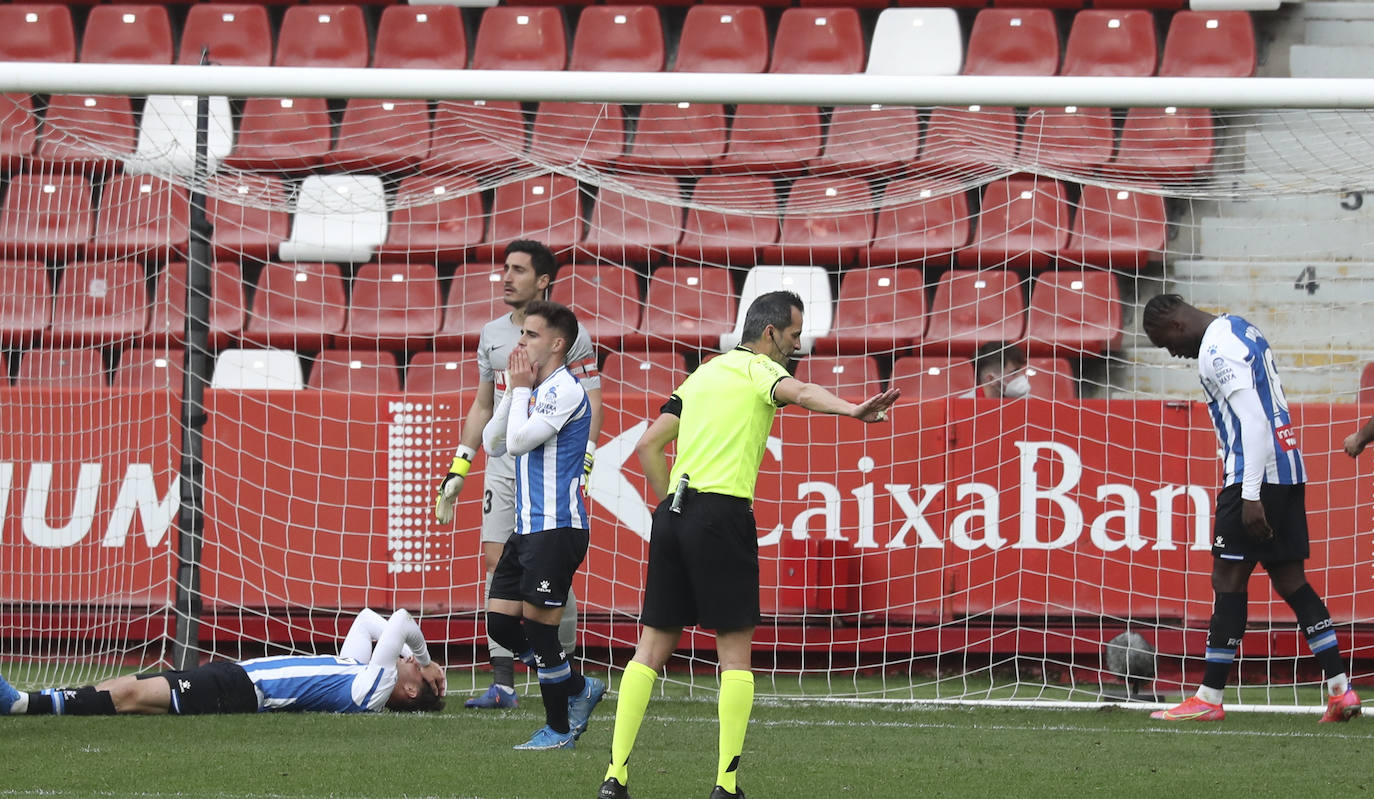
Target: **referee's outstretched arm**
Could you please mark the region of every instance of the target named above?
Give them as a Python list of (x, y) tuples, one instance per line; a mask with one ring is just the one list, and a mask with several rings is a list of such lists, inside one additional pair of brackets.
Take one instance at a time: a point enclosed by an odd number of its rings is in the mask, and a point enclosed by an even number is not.
[(815, 412), (847, 416), (869, 423), (886, 421), (887, 412), (900, 396), (900, 388), (893, 388), (873, 396), (858, 405), (838, 397), (817, 384), (803, 382), (789, 376), (779, 381), (773, 391), (774, 399), (779, 402), (794, 404)]

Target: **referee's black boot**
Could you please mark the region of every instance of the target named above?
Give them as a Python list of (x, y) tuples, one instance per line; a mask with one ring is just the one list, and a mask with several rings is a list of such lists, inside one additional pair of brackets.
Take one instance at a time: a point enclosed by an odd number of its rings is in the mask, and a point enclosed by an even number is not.
[(736, 793), (731, 793), (727, 791), (722, 787), (717, 784), (714, 788), (708, 799), (746, 799), (742, 789), (737, 787)]
[(597, 799), (631, 799), (626, 787), (621, 784), (616, 778), (612, 777), (606, 779), (601, 786), (598, 793)]

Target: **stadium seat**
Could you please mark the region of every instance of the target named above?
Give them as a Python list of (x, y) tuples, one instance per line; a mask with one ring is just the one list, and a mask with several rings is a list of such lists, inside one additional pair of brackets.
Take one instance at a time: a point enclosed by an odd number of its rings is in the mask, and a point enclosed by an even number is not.
[(173, 47), (170, 21), (165, 7), (158, 5), (98, 5), (93, 7), (87, 17), (81, 45), (80, 60), (85, 63), (151, 64), (171, 64), (173, 60)]
[(328, 348), (345, 327), (347, 304), (343, 280), (338, 265), (330, 263), (304, 263), (286, 264), (273, 262), (263, 266), (253, 297), (243, 338), (247, 342), (264, 347), (277, 347), (309, 352)]
[(39, 347), (26, 351), (20, 359), (15, 379), (15, 387), (42, 388), (103, 388), (108, 386), (105, 363), (100, 348)]
[(739, 104), (735, 108), (725, 154), (714, 161), (714, 171), (724, 173), (779, 174), (799, 170), (820, 155), (822, 142), (819, 110), (816, 106)]
[(239, 256), (268, 261), (288, 234), (290, 217), (286, 211), (286, 190), (281, 179), (272, 175), (241, 174), (212, 176), (207, 192), (207, 216), (213, 227), (212, 245), (216, 259), (233, 259)]
[(126, 261), (69, 263), (61, 270), (54, 298), (52, 324), (42, 338), (46, 346), (120, 345), (141, 337), (147, 328), (149, 306), (144, 266)]
[(769, 46), (767, 26), (762, 9), (755, 5), (696, 5), (688, 10), (684, 20), (673, 70), (679, 72), (724, 73), (763, 73), (769, 64)]
[(1025, 327), (1025, 301), (1019, 277), (1010, 270), (950, 270), (944, 273), (937, 282), (929, 314), (929, 324), (922, 344), (926, 354), (943, 356), (952, 355), (971, 355), (981, 345), (991, 342), (1020, 340)]
[(95, 259), (130, 259), (164, 261), (176, 253), (184, 254), (188, 251), (190, 206), (187, 190), (162, 178), (146, 175), (122, 175), (110, 179), (103, 187), (92, 242), (88, 248), (88, 257)]
[(788, 8), (780, 16), (769, 68), (770, 73), (817, 74), (850, 74), (863, 72), (865, 58), (864, 37), (857, 12), (852, 8), (833, 7), (824, 9)]
[[(188, 265), (181, 261), (171, 261), (157, 276), (151, 313), (144, 346), (165, 347), (169, 345), (181, 346), (185, 344)], [(245, 310), (243, 289), (239, 264), (233, 261), (217, 261), (211, 267), (210, 310), (208, 325), (208, 346), (214, 350), (222, 349), (238, 338), (243, 329)]]
[(0, 170), (7, 173), (18, 172), (33, 153), (37, 141), (38, 117), (34, 112), (31, 95), (26, 94), (6, 93), (0, 96)]
[(470, 351), (423, 351), (415, 354), (405, 371), (405, 392), (419, 395), (454, 394), (476, 390), (479, 378), (475, 353)]
[(696, 264), (684, 265), (665, 265), (654, 270), (648, 282), (644, 314), (639, 333), (627, 336), (624, 344), (626, 348), (647, 349), (713, 349), (719, 346), (720, 338), (734, 327), (737, 314), (737, 305), (731, 273), (726, 268)]
[(627, 166), (647, 167), (662, 171), (702, 171), (725, 153), (727, 125), (723, 105), (715, 103), (682, 103), (647, 103), (640, 106), (634, 137), (620, 163)]
[(411, 170), (426, 159), (430, 146), (430, 116), (427, 102), (423, 100), (393, 100), (354, 98), (347, 101), (337, 135), (337, 141), (325, 160), (327, 164), (341, 170), (374, 173), (390, 173)]
[(563, 70), (567, 60), (567, 34), (561, 8), (551, 6), (520, 8), (506, 6), (486, 9), (483, 13), (474, 46), (471, 68), (476, 69), (529, 70)]
[(429, 155), (420, 166), (421, 171), (444, 176), (461, 173), (480, 177), (485, 174), (496, 175), (519, 163), (527, 148), (524, 115), (518, 102), (475, 100), (470, 102), (439, 101), (434, 112)]
[(1138, 269), (1160, 256), (1166, 246), (1167, 226), (1164, 199), (1160, 194), (1148, 193), (1149, 186), (1141, 186), (1142, 190), (1111, 189), (1098, 185), (1084, 183), (1069, 240), (1060, 256), (1062, 261), (1115, 270)]
[(860, 259), (866, 266), (897, 265), (918, 262), (949, 262), (953, 253), (967, 245), (972, 227), (967, 193), (961, 185), (942, 183), (921, 178), (906, 178), (889, 183), (877, 214), (873, 241), (867, 249), (860, 251)]
[(305, 388), (304, 377), (299, 358), (294, 351), (281, 349), (228, 349), (218, 355), (211, 379), (211, 388), (243, 390), (299, 390)]
[(1165, 41), (1158, 74), (1164, 77), (1251, 77), (1256, 69), (1256, 44), (1252, 18), (1248, 11), (1181, 11), (1173, 15)]
[(591, 6), (580, 13), (573, 41), (569, 70), (593, 71), (657, 72), (663, 70), (665, 63), (665, 46), (662, 25), (657, 7), (653, 5), (622, 6)]
[(441, 326), (442, 311), (439, 285), (435, 267), (425, 263), (372, 263), (361, 266), (352, 282), (348, 321), (344, 334), (336, 339), (339, 346), (355, 349), (416, 350), (427, 347)]
[(245, 170), (298, 171), (312, 169), (322, 164), (330, 149), (331, 129), (326, 100), (322, 98), (251, 98), (245, 101), (234, 148), (225, 160), (227, 166)]
[(1100, 169), (1113, 158), (1115, 145), (1115, 136), (1110, 108), (1095, 107), (1060, 106), (1058, 107), (1029, 107), (1024, 123), (1019, 152), (1020, 160), (1024, 164), (1041, 166), (1047, 169), (1092, 171)]
[(810, 162), (809, 168), (812, 175), (837, 174), (868, 178), (880, 178), (887, 175), (905, 172), (918, 157), (922, 132), (921, 120), (916, 107), (887, 107), (874, 105), (861, 107), (837, 107), (832, 110), (822, 153)]
[(550, 292), (550, 298), (571, 308), (586, 328), (596, 346), (614, 351), (620, 349), (624, 337), (638, 331), (642, 312), (638, 276), (628, 267), (611, 264), (575, 264), (561, 268)]
[(894, 360), (889, 388), (901, 388), (903, 400), (932, 400), (959, 397), (975, 388), (975, 377), (972, 363), (966, 358), (957, 358), (922, 356), (903, 356)]
[(328, 349), (318, 353), (311, 367), (307, 387), (322, 390), (348, 392), (360, 394), (400, 393), (400, 379), (395, 355), (387, 351), (366, 350)]
[(721, 337), (720, 350), (725, 351), (739, 344), (748, 308), (757, 297), (768, 292), (782, 290), (796, 292), (801, 298), (805, 308), (799, 353), (804, 355), (812, 352), (815, 341), (830, 334), (833, 319), (832, 294), (828, 276), (824, 268), (809, 266), (768, 266), (755, 266), (747, 273), (738, 306), (739, 312), (734, 329)]
[(81, 169), (90, 172), (109, 172), (118, 169), (124, 160), (134, 153), (136, 141), (136, 128), (130, 97), (121, 95), (52, 95), (49, 99), (35, 158), (37, 168)]
[(1074, 15), (1065, 50), (1061, 73), (1065, 75), (1115, 77), (1146, 77), (1154, 75), (1158, 53), (1154, 17), (1150, 12), (1142, 10), (1110, 10), (1098, 8), (1079, 11)]
[(69, 63), (76, 61), (76, 46), (71, 12), (66, 4), (45, 4), (0, 4), (0, 61), (32, 61)]
[(680, 183), (676, 178), (650, 175), (623, 178), (627, 191), (603, 187), (598, 193), (585, 240), (579, 250), (592, 258), (620, 263), (650, 264), (655, 262), (676, 245), (682, 234), (682, 199)]
[(460, 175), (445, 177), (421, 176), (404, 178), (397, 190), (386, 241), (378, 252), (387, 255), (397, 255), (441, 263), (461, 262), (472, 249), (482, 241), (486, 220), (479, 186), (473, 178)]
[(858, 402), (880, 392), (880, 378), (877, 365), (873, 358), (862, 356), (834, 356), (812, 355), (799, 360), (795, 372), (795, 377), (803, 382), (814, 383), (841, 397)]
[(313, 175), (303, 181), (297, 193), (291, 236), (279, 246), (280, 259), (288, 261), (324, 260), (359, 263), (371, 260), (375, 251), (386, 241), (387, 225), (387, 199), (381, 178), (373, 175)]
[(500, 258), (506, 244), (515, 239), (531, 238), (544, 242), (562, 262), (571, 257), (574, 248), (582, 239), (584, 227), (580, 210), (581, 197), (577, 181), (564, 175), (548, 174), (501, 185), (495, 189), (488, 240), (477, 248), (477, 258), (494, 262)]
[(180, 41), (178, 64), (193, 65), (201, 63), (202, 49), (208, 49), (209, 63), (227, 66), (271, 66), (273, 54), (272, 32), (266, 9), (259, 4), (196, 4), (189, 8)]
[(953, 8), (884, 8), (879, 15), (872, 35), (866, 73), (885, 75), (938, 76), (958, 75), (962, 69), (964, 54), (962, 31), (957, 13)]
[(1057, 401), (1072, 401), (1077, 399), (1076, 380), (1068, 360), (1054, 357), (1032, 357), (1028, 359), (1026, 375), (1030, 385), (1029, 397)]
[(604, 367), (600, 370), (604, 392), (630, 394), (645, 394), (655, 398), (665, 399), (674, 392), (687, 376), (683, 355), (679, 352), (655, 352), (629, 350), (611, 352), (607, 357)]
[(1361, 374), (1359, 391), (1358, 396), (1358, 402), (1363, 405), (1374, 404), (1374, 361), (1365, 365)]
[(924, 274), (920, 268), (873, 267), (845, 272), (841, 280), (831, 335), (816, 341), (815, 351), (824, 354), (857, 355), (886, 354), (911, 348), (922, 340), (926, 324), (926, 299)]
[(476, 350), (482, 328), (489, 322), (511, 311), (503, 300), (503, 265), (496, 263), (468, 264), (458, 270), (449, 282), (443, 325), (435, 339), (435, 350)]
[(50, 323), (52, 310), (52, 292), (45, 265), (37, 261), (0, 261), (0, 347), (7, 348), (23, 347), (37, 340)]
[(533, 124), (531, 153), (539, 162), (562, 166), (581, 164), (604, 166), (621, 158), (625, 150), (625, 131), (622, 111), (620, 104), (560, 102), (550, 101), (540, 103)]
[(1054, 76), (1059, 69), (1060, 41), (1053, 13), (1049, 8), (987, 8), (978, 12), (969, 36), (963, 71), (963, 75), (1004, 76)]
[[(730, 266), (752, 267), (762, 249), (778, 241), (779, 227), (775, 186), (770, 179), (761, 177), (711, 175), (699, 179), (685, 218), (683, 235), (676, 248), (675, 255), (678, 259)], [(711, 206), (740, 209), (739, 214), (702, 207)]]
[(370, 55), (367, 29), (361, 7), (353, 5), (296, 5), (287, 8), (280, 27), (274, 65), (302, 67), (350, 67), (359, 68), (368, 66)]
[(948, 180), (967, 178), (981, 171), (993, 173), (988, 167), (1012, 165), (1016, 162), (1018, 136), (1015, 110), (1008, 107), (986, 107), (974, 105), (967, 107), (937, 107), (932, 110), (926, 128), (926, 136), (917, 162), (912, 165), (915, 170), (939, 179)]
[(378, 23), (372, 66), (380, 68), (464, 69), (468, 62), (467, 35), (462, 9), (451, 5), (411, 5), (399, 4), (387, 6), (382, 12)]
[(13, 176), (6, 190), (3, 208), (0, 212), (0, 249), (5, 257), (24, 259), (68, 261), (82, 257), (93, 233), (94, 221), (91, 184), (84, 175), (29, 172)]
[[(806, 177), (793, 182), (782, 219), (779, 243), (765, 248), (764, 259), (771, 262), (821, 265), (848, 266), (854, 262), (859, 251), (867, 247), (873, 236), (872, 196), (868, 182), (861, 178)], [(838, 212), (826, 210), (834, 205), (858, 209)]]
[(142, 391), (153, 390), (165, 390), (182, 391), (184, 384), (185, 351), (181, 348), (144, 348), (124, 350), (114, 371), (113, 388)]
[(1015, 175), (992, 183), (985, 188), (975, 234), (969, 247), (959, 251), (956, 257), (961, 266), (987, 266), (1039, 269), (1049, 266), (1067, 244), (1070, 224), (1070, 214), (1064, 183), (1032, 175)]
[(1128, 111), (1123, 125), (1118, 153), (1113, 163), (1104, 168), (1105, 174), (1136, 179), (1156, 180), (1162, 183), (1185, 183), (1205, 174), (1210, 170), (1214, 155), (1215, 136), (1213, 115), (1209, 109), (1195, 108), (1167, 107), (1163, 108), (1133, 108)]
[[(191, 176), (195, 171), (198, 98), (190, 95), (153, 95), (146, 98), (140, 121), (136, 152), (125, 162), (125, 170), (130, 173)], [(217, 172), (221, 161), (231, 152), (233, 139), (233, 124), (228, 97), (212, 96), (208, 100), (206, 167), (209, 173)]]
[(1061, 270), (1040, 274), (1031, 289), (1027, 323), (1028, 353), (1034, 355), (1062, 355), (1066, 353), (1100, 354), (1121, 349), (1123, 335), (1121, 298), (1115, 274), (1099, 270), (1076, 271)]

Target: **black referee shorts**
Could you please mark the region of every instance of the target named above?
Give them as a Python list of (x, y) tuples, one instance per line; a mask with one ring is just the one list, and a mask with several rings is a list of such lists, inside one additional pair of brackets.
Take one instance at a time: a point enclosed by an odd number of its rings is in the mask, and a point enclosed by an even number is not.
[(641, 624), (664, 629), (693, 626), (728, 631), (756, 626), (760, 618), (757, 528), (750, 503), (746, 499), (718, 494), (690, 492), (684, 499), (680, 513), (671, 512), (672, 496), (660, 503), (654, 512)]
[(587, 552), (589, 545), (589, 530), (565, 527), (537, 532), (510, 536), (494, 571), (489, 598), (526, 602), (541, 607), (561, 607), (565, 605), (572, 581)]
[(1212, 550), (1214, 556), (1227, 560), (1241, 560), (1262, 563), (1304, 560), (1309, 557), (1310, 551), (1305, 502), (1305, 484), (1286, 485), (1265, 483), (1261, 485), (1260, 500), (1264, 508), (1267, 520), (1275, 535), (1270, 541), (1259, 541), (1250, 535), (1242, 521), (1241, 484), (1232, 484), (1222, 489), (1217, 498)]
[(189, 670), (170, 670), (155, 674), (139, 675), (138, 679), (164, 678), (171, 688), (171, 713), (181, 715), (253, 713), (259, 710), (258, 697), (254, 686), (246, 671), (236, 663), (225, 661), (215, 661)]

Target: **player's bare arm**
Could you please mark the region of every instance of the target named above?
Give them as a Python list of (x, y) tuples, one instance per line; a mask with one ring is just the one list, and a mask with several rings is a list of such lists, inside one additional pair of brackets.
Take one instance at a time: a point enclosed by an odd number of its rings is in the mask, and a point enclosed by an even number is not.
[(1369, 443), (1374, 440), (1374, 417), (1371, 417), (1358, 431), (1345, 438), (1343, 445), (1344, 452), (1352, 458), (1360, 455)]
[(672, 413), (663, 413), (645, 430), (636, 446), (636, 453), (648, 482), (649, 487), (661, 502), (668, 494), (668, 484), (670, 471), (666, 454), (667, 446), (678, 437), (680, 418)]

